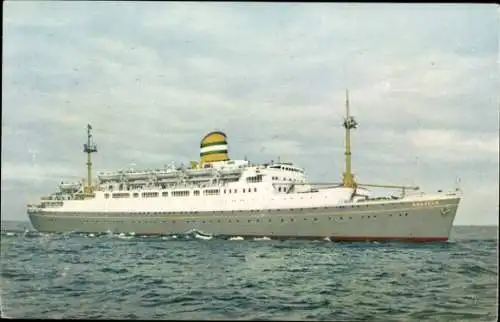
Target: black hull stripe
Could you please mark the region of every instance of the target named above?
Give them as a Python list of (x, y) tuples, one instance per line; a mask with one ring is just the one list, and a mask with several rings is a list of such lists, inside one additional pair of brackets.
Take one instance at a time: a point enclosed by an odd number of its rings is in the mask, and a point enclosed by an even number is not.
[(200, 144), (200, 148), (209, 147), (209, 146), (222, 145), (227, 145), (229, 144), (225, 141), (219, 141), (215, 142), (203, 143)]
[(228, 152), (228, 150), (218, 150), (216, 151), (210, 151), (202, 153), (200, 153), (201, 158), (202, 157), (207, 155), (220, 154), (227, 154)]

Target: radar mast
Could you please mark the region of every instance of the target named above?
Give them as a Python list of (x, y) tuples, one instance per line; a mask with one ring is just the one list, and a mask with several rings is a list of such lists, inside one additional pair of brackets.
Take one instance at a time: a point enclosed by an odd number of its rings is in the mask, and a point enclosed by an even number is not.
[(93, 192), (92, 179), (92, 169), (91, 154), (97, 152), (97, 148), (93, 141), (91, 132), (92, 128), (90, 124), (88, 124), (87, 127), (87, 143), (84, 144), (84, 148), (83, 150), (87, 155), (87, 184), (84, 189), (84, 192), (90, 194)]
[(354, 179), (354, 176), (351, 170), (351, 150), (350, 133), (351, 129), (355, 129), (358, 125), (353, 116), (350, 116), (349, 107), (349, 96), (348, 89), (346, 89), (346, 115), (344, 119), (343, 126), (345, 129), (345, 171), (343, 174), (343, 180), (342, 185), (345, 187), (356, 188), (357, 185)]

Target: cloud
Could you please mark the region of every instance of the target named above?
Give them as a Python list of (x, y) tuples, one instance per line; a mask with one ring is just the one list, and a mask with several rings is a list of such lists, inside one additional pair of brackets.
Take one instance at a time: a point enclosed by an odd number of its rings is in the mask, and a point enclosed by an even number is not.
[[(351, 109), (361, 126), (353, 135), (353, 162), (359, 180), (398, 183), (418, 180), (431, 191), (451, 184), (459, 173), (470, 194), (464, 201), (464, 210), (498, 202), (498, 197), (472, 188), (481, 185), (493, 192), (498, 183), (498, 13), (492, 5), (375, 4), (279, 3), (157, 3), (9, 2), (5, 5), (4, 34), (2, 169), (11, 173), (2, 176), (2, 184), (18, 189), (20, 183), (39, 178), (44, 185), (57, 184), (64, 175), (85, 174), (83, 150), (86, 123), (92, 123), (99, 150), (94, 159), (96, 169), (128, 168), (132, 162), (139, 167), (159, 167), (172, 161), (185, 162), (199, 158), (199, 141), (206, 132), (219, 129), (228, 133), (231, 157), (263, 162), (280, 157), (304, 166), (314, 182), (326, 178), (337, 181), (343, 169), (343, 131), (341, 127), (346, 87), (350, 89)], [(460, 212), (460, 222), (474, 222), (473, 215)], [(475, 175), (479, 166), (484, 177)]]
[(476, 154), (476, 159), (482, 157), (490, 159), (496, 157), (498, 160), (499, 146), (499, 138), (494, 136), (485, 137), (482, 132), (471, 137), (470, 135), (463, 134), (457, 131), (421, 130), (417, 130), (409, 135), (414, 146), (422, 152), (427, 151), (427, 158), (431, 158), (435, 156), (439, 158), (444, 158), (451, 161)]

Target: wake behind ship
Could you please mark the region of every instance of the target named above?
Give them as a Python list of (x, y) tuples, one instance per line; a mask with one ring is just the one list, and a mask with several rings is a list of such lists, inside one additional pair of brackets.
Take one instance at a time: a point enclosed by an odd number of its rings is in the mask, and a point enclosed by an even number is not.
[[(304, 169), (288, 162), (272, 162), (264, 164), (253, 164), (246, 160), (229, 159), (227, 135), (219, 131), (208, 133), (200, 142), (200, 162), (191, 162), (190, 167), (174, 166), (153, 170), (122, 170), (111, 172), (99, 173), (97, 180), (93, 181), (91, 155), (98, 150), (92, 139), (91, 126), (87, 126), (87, 142), (84, 146), (84, 151), (87, 155), (87, 179), (77, 183), (60, 183), (58, 191), (41, 198), (38, 204), (28, 205), (28, 214), (33, 227), (40, 232), (131, 233), (150, 235), (181, 234), (194, 229), (220, 236), (265, 237), (278, 238), (326, 238), (346, 241), (369, 240), (443, 241), (448, 240), (461, 197), (460, 190), (427, 194), (414, 187), (366, 184), (357, 183), (351, 170), (351, 157), (350, 136), (357, 123), (349, 113), (349, 100), (346, 94), (346, 114), (343, 124), (345, 131), (345, 170), (341, 183), (313, 183), (308, 181)], [(402, 190), (401, 196), (373, 197), (367, 187), (397, 188)]]

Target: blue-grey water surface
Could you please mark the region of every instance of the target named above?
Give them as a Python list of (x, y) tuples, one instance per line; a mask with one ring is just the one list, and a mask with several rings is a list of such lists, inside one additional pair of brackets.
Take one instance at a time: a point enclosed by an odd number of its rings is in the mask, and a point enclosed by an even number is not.
[(346, 321), (495, 321), (497, 315), (498, 227), (456, 227), (449, 242), (419, 244), (362, 242), (338, 243), (325, 241), (273, 240), (245, 240), (199, 239), (196, 234), (176, 237), (154, 237), (76, 234), (45, 234), (5, 228), (2, 223), (1, 250), (1, 304), (3, 317), (16, 318), (165, 319), (323, 320)]

